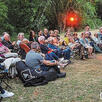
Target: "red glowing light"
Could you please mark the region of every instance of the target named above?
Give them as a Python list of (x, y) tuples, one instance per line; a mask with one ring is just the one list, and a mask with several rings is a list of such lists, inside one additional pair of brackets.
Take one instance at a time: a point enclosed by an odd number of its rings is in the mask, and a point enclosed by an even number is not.
[(74, 19), (73, 17), (72, 17), (70, 17), (70, 21), (72, 21), (73, 23)]
[(78, 26), (81, 20), (80, 19), (80, 18), (78, 14), (74, 12), (68, 12), (66, 16), (66, 25), (68, 26), (72, 26), (73, 27)]

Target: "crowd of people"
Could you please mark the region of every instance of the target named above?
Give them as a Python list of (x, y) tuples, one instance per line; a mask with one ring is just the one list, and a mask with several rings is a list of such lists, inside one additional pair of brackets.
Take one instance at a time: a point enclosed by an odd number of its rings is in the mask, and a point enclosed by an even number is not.
[[(60, 36), (58, 30), (54, 30), (47, 31), (49, 30), (45, 28), (44, 31), (40, 30), (37, 35), (33, 30), (30, 30), (29, 37), (29, 39), (25, 38), (24, 33), (19, 33), (17, 37), (17, 41), (11, 41), (10, 36), (7, 32), (4, 32), (0, 38), (0, 61), (2, 61), (0, 65), (1, 66), (5, 66), (5, 67), (8, 71), (9, 69), (12, 64), (16, 64), (16, 62), (23, 60), (21, 59), (25, 60), (26, 65), (29, 67), (38, 71), (40, 70), (43, 71), (47, 71), (51, 68), (53, 67), (57, 72), (57, 77), (60, 78), (65, 77), (66, 75), (66, 73), (60, 71), (60, 68), (64, 68), (69, 64), (71, 63), (71, 58), (75, 53), (76, 50), (77, 52), (77, 53), (80, 57), (80, 59), (84, 60), (87, 58), (94, 58), (93, 57), (93, 53), (97, 52), (101, 53), (102, 51), (102, 27), (100, 27), (99, 32), (97, 32), (94, 34), (91, 33), (90, 29), (91, 28), (87, 25), (84, 30), (81, 34), (80, 37), (77, 32), (72, 32), (70, 28), (65, 31), (64, 37)], [(13, 96), (14, 94), (3, 89), (0, 84), (0, 89), (1, 93), (0, 96), (4, 98), (7, 97)], [(86, 56), (86, 51), (87, 53), (87, 57)]]

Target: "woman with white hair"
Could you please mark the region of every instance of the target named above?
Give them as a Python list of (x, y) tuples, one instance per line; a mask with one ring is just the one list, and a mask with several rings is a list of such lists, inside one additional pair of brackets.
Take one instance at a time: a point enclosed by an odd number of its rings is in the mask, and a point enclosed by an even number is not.
[(22, 33), (18, 33), (18, 40), (16, 44), (19, 46), (19, 44), (23, 41), (24, 37), (24, 33), (20, 32)]

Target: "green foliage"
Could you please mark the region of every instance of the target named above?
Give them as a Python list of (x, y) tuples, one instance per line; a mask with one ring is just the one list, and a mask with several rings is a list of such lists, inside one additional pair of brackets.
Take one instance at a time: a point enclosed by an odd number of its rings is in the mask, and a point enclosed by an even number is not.
[(75, 10), (76, 13), (76, 11), (81, 15), (82, 19), (82, 22), (81, 27), (85, 25), (85, 24), (89, 24), (91, 27), (92, 28), (96, 28), (101, 25), (102, 21), (101, 20), (97, 15), (97, 11), (96, 13), (97, 9), (98, 11), (96, 3), (99, 2), (101, 2), (101, 0), (65, 0), (0, 0), (0, 29), (1, 27), (0, 33), (4, 32), (5, 31), (9, 32), (12, 36), (12, 34), (16, 34), (19, 32), (21, 32), (28, 33), (30, 29), (32, 29), (36, 31), (45, 27), (49, 28), (50, 29), (63, 29), (63, 26), (60, 25), (62, 25), (64, 21), (64, 17), (67, 11), (71, 9)]
[(7, 15), (8, 9), (4, 2), (0, 2), (0, 34), (3, 30), (5, 25), (5, 21), (7, 20)]
[[(79, 13), (82, 19), (82, 24), (80, 25), (82, 29), (82, 27), (86, 24), (89, 24), (91, 28), (95, 28), (99, 27), (102, 22), (101, 19), (98, 18), (97, 14), (96, 10), (97, 12), (97, 7), (96, 3), (100, 1), (98, 0), (93, 0), (95, 1), (89, 0), (68, 0), (70, 1), (66, 0), (48, 0), (50, 1), (50, 5), (47, 6), (49, 6), (47, 10), (46, 9), (46, 14), (48, 21), (48, 25), (51, 24), (50, 28), (52, 29), (59, 28), (59, 26), (62, 22), (63, 24), (63, 17), (64, 17), (63, 15), (66, 15), (66, 12), (72, 9), (74, 10), (74, 11)], [(62, 18), (60, 14), (62, 14), (62, 16), (63, 16)], [(59, 17), (60, 19), (60, 20), (58, 19)]]

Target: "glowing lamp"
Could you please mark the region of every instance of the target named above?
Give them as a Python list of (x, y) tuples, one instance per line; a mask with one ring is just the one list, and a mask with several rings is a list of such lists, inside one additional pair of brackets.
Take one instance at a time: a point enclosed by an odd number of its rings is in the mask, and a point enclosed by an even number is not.
[(75, 27), (79, 25), (81, 20), (80, 16), (75, 12), (67, 12), (66, 17), (66, 25), (69, 26)]
[(74, 21), (74, 17), (70, 17), (70, 21), (73, 22)]

